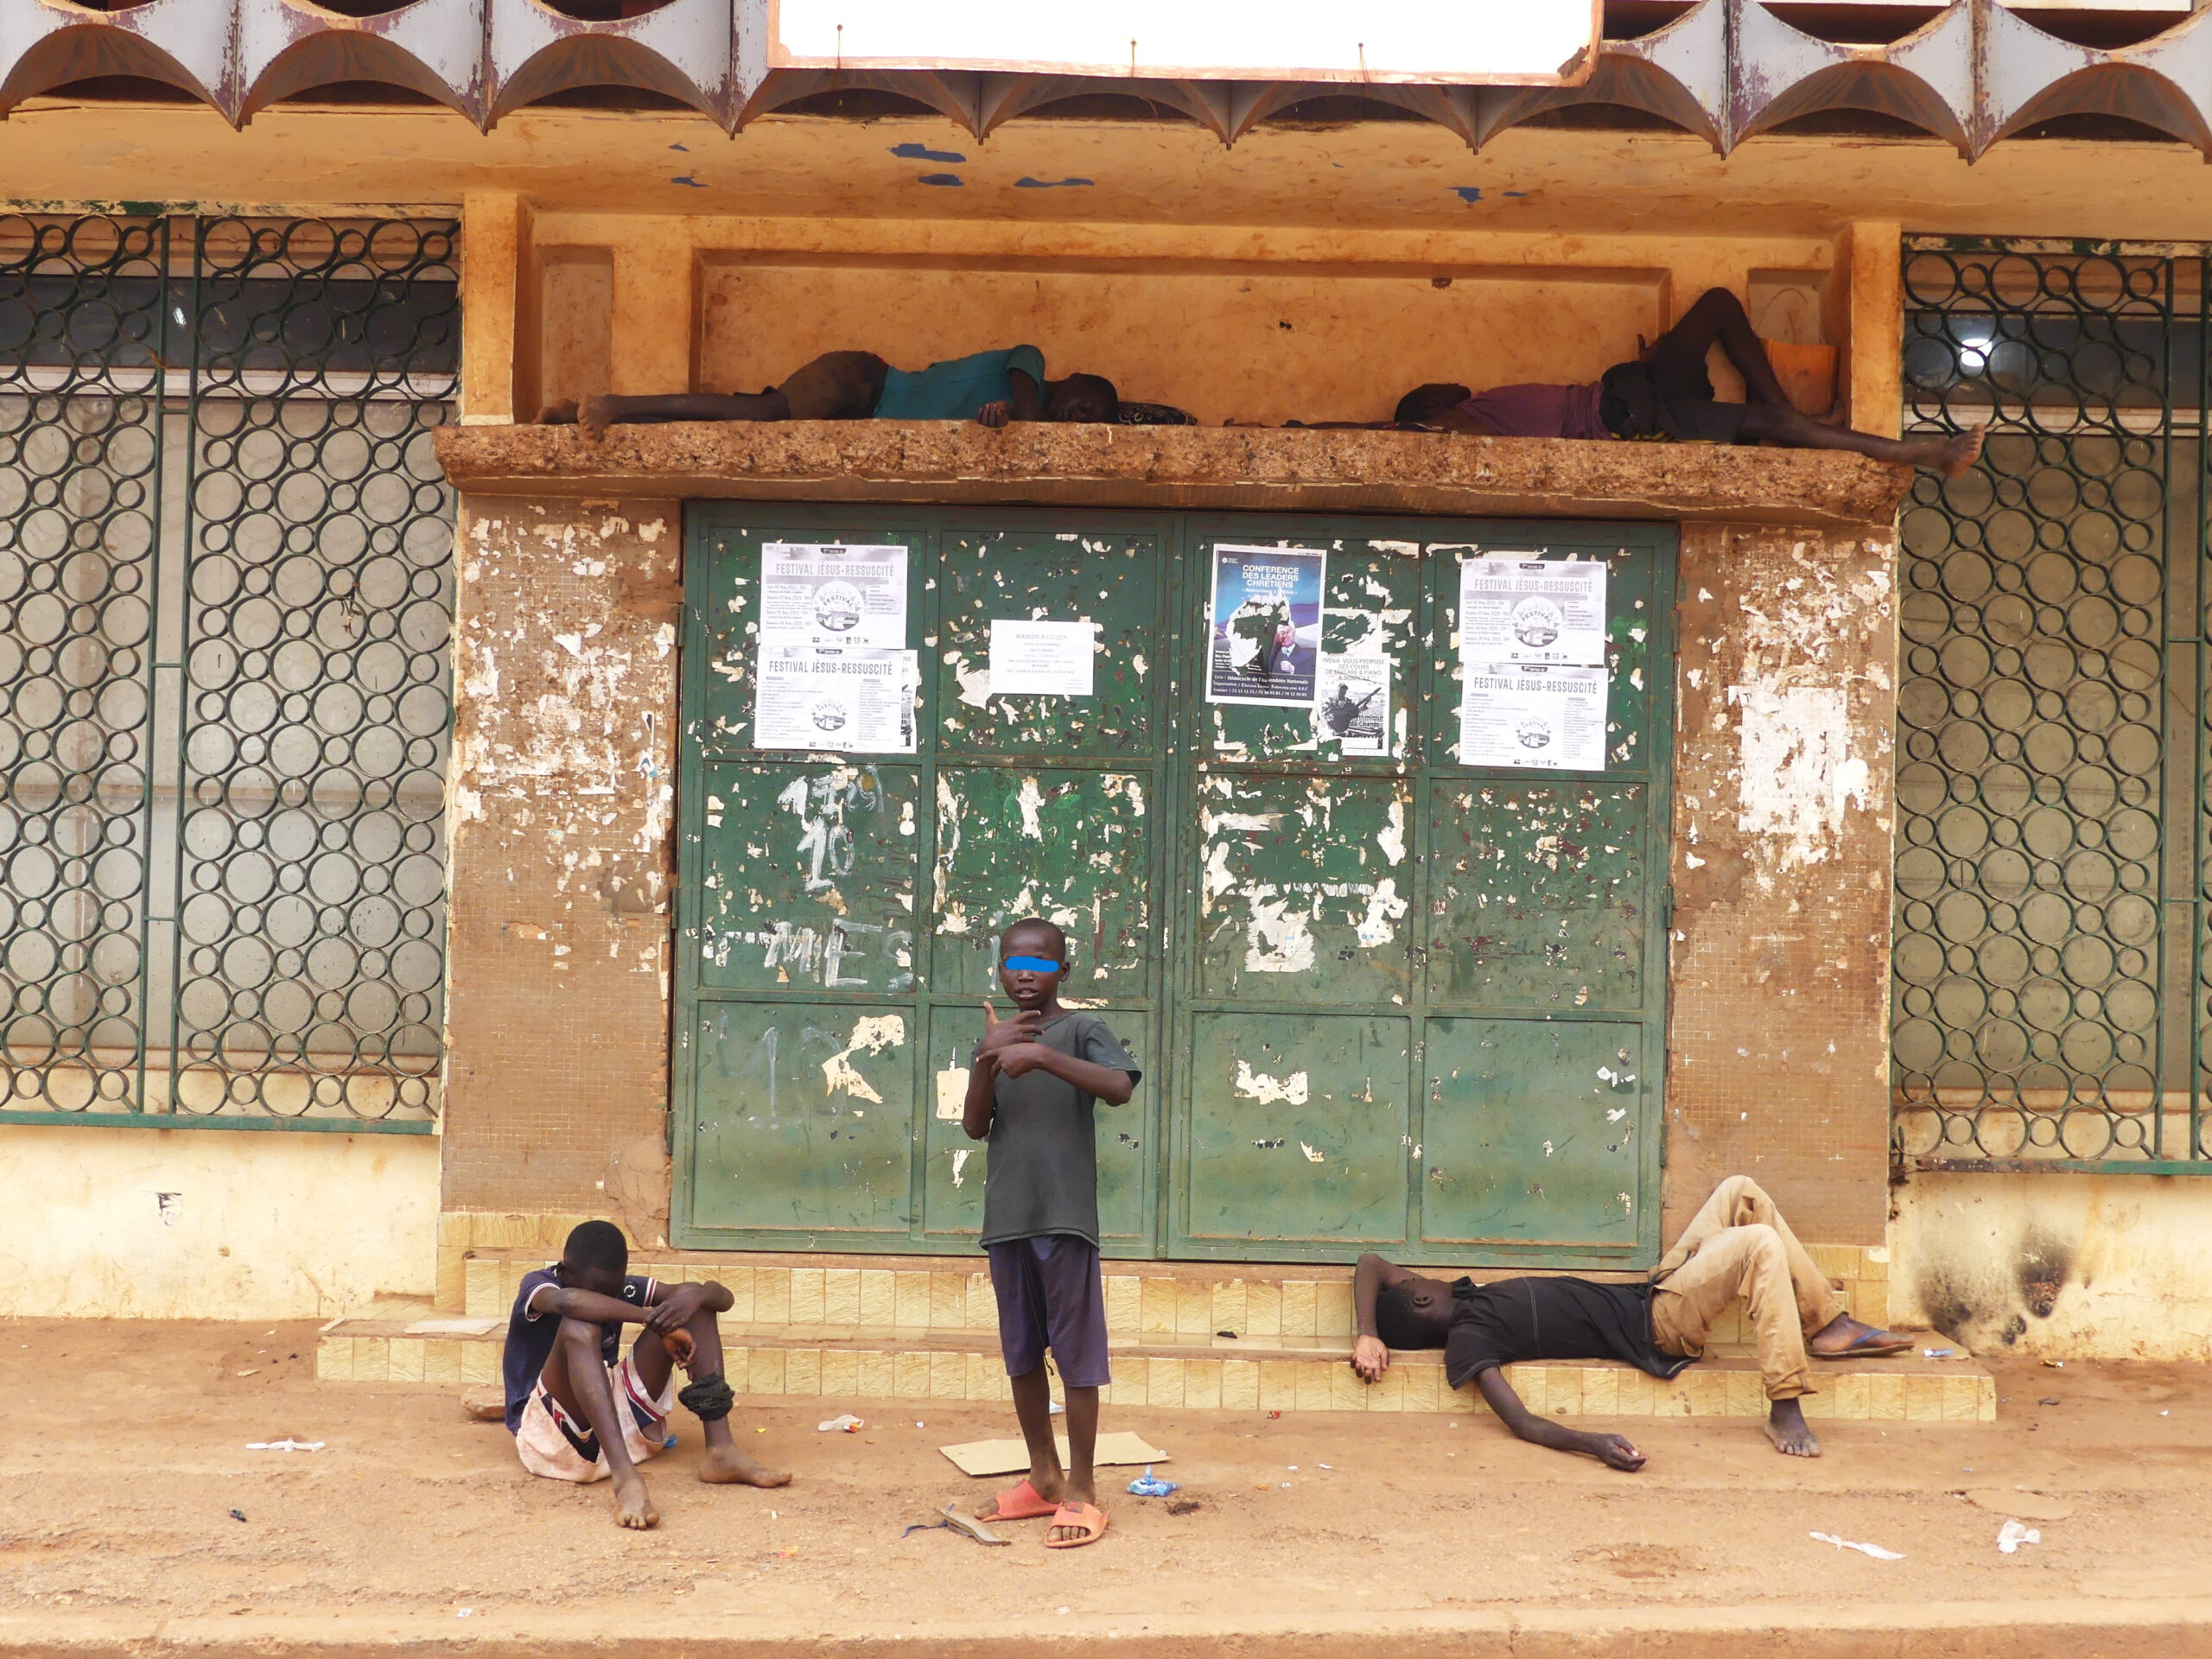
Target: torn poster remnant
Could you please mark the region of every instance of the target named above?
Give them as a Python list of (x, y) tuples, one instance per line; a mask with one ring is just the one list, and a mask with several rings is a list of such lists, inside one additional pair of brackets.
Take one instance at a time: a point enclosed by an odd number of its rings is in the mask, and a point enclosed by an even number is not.
[(1798, 687), (1778, 690), (1764, 685), (1740, 684), (1728, 689), (1728, 701), (1738, 709), (1740, 758), (1738, 830), (1743, 832), (1774, 837), (1782, 842), (1778, 863), (1783, 869), (1823, 861), (1836, 852), (1848, 806), (1869, 807), (1872, 781), (1867, 761), (1851, 753), (1847, 695), (1840, 689)]

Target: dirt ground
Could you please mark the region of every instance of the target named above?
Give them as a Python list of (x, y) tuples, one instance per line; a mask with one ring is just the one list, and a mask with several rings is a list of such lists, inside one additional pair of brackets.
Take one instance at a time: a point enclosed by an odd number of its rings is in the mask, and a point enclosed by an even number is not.
[[(56, 1631), (92, 1615), (337, 1617), (365, 1611), (491, 1622), (515, 1610), (620, 1616), (623, 1599), (646, 1591), (661, 1607), (870, 1632), (1047, 1618), (1105, 1633), (1318, 1609), (1386, 1620), (1503, 1605), (1588, 1610), (1839, 1603), (2113, 1603), (2208, 1595), (2201, 1541), (2212, 1531), (2212, 1385), (2200, 1368), (1999, 1363), (2000, 1418), (1994, 1426), (1816, 1424), (1827, 1455), (1810, 1464), (1775, 1455), (1751, 1421), (1618, 1424), (1651, 1454), (1635, 1476), (1513, 1441), (1486, 1413), (1404, 1417), (1109, 1410), (1105, 1427), (1134, 1428), (1171, 1452), (1178, 1508), (1120, 1491), (1136, 1470), (1110, 1471), (1111, 1531), (1094, 1548), (1047, 1553), (1039, 1522), (1008, 1527), (1014, 1546), (991, 1550), (943, 1529), (899, 1535), (953, 1498), (972, 1505), (1000, 1482), (969, 1481), (938, 1453), (940, 1445), (1016, 1432), (1009, 1408), (853, 1403), (869, 1425), (857, 1436), (816, 1432), (844, 1402), (741, 1404), (734, 1422), (747, 1448), (796, 1472), (792, 1487), (771, 1493), (697, 1484), (698, 1425), (679, 1414), (680, 1446), (647, 1470), (663, 1524), (649, 1535), (614, 1528), (607, 1488), (577, 1489), (524, 1476), (502, 1427), (467, 1419), (451, 1392), (313, 1381), (314, 1327), (0, 1321), (0, 1622)], [(1995, 1547), (2008, 1507), (2031, 1510), (2043, 1541), (2007, 1557)], [(1903, 1553), (1882, 1561), (1810, 1539), (1816, 1529)], [(323, 1440), (317, 1452), (253, 1452), (249, 1440)]]

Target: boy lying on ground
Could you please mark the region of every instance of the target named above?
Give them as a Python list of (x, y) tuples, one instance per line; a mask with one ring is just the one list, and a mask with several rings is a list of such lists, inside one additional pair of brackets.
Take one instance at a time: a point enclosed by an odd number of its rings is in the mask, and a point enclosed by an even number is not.
[[(1727, 289), (1710, 289), (1637, 361), (1617, 364), (1598, 382), (1575, 385), (1528, 384), (1497, 387), (1477, 394), (1458, 384), (1426, 384), (1404, 396), (1389, 426), (1507, 437), (1696, 441), (1733, 445), (1767, 442), (1787, 448), (1848, 450), (1883, 461), (1910, 464), (1955, 478), (1972, 466), (1982, 449), (1984, 428), (1955, 435), (1890, 439), (1817, 422), (1798, 412), (1789, 402), (1741, 305)], [(1707, 366), (1708, 350), (1716, 341), (1745, 382), (1747, 403), (1717, 402)]]
[(540, 416), (541, 424), (580, 423), (594, 440), (610, 425), (687, 422), (883, 419), (908, 421), (969, 420), (995, 429), (1012, 422), (1113, 423), (1117, 419), (1117, 391), (1104, 377), (1078, 372), (1058, 380), (1046, 379), (1042, 352), (1027, 345), (937, 363), (918, 372), (895, 369), (870, 352), (844, 351), (823, 353), (797, 370), (780, 385), (755, 394), (594, 395), (576, 404), (550, 405)]
[[(659, 1521), (636, 1465), (664, 1450), (665, 1421), (679, 1401), (704, 1425), (705, 1454), (696, 1475), (702, 1482), (772, 1487), (788, 1484), (790, 1475), (759, 1464), (735, 1446), (727, 1421), (734, 1394), (724, 1379), (716, 1315), (732, 1306), (732, 1294), (717, 1282), (662, 1285), (651, 1278), (626, 1275), (626, 1241), (613, 1224), (589, 1220), (570, 1232), (560, 1262), (524, 1276), (514, 1305), (505, 1350), (505, 1420), (524, 1467), (535, 1475), (586, 1484), (612, 1477), (618, 1525), (649, 1529)], [(644, 1326), (628, 1355), (618, 1357), (620, 1327), (626, 1322)], [(678, 1393), (674, 1369), (680, 1362), (694, 1380)]]
[(1615, 1359), (1669, 1379), (1701, 1355), (1710, 1330), (1724, 1309), (1740, 1297), (1751, 1319), (1770, 1412), (1764, 1430), (1780, 1452), (1816, 1458), (1821, 1451), (1797, 1402), (1813, 1389), (1806, 1358), (1863, 1358), (1904, 1352), (1911, 1341), (1853, 1319), (1767, 1195), (1749, 1178), (1738, 1176), (1722, 1181), (1645, 1284), (1603, 1284), (1570, 1277), (1515, 1278), (1478, 1286), (1464, 1276), (1450, 1287), (1370, 1254), (1358, 1262), (1353, 1290), (1358, 1332), (1351, 1363), (1364, 1381), (1376, 1382), (1389, 1367), (1389, 1349), (1443, 1348), (1448, 1383), (1456, 1389), (1472, 1378), (1484, 1400), (1517, 1438), (1556, 1449), (1588, 1454), (1624, 1471), (1641, 1468), (1645, 1456), (1620, 1435), (1582, 1433), (1529, 1411), (1499, 1368), (1535, 1359)]

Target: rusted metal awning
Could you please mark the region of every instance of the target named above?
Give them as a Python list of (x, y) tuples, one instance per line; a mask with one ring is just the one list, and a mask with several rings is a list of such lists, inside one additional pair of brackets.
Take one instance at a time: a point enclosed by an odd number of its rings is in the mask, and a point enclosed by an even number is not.
[(2113, 49), (2074, 44), (1993, 0), (1960, 0), (1902, 39), (1869, 45), (1839, 43), (1807, 32), (1759, 0), (1701, 0), (1651, 34), (1605, 41), (1582, 85), (1418, 84), (1402, 79), (1262, 80), (955, 70), (772, 67), (766, 41), (767, 0), (675, 0), (620, 22), (581, 22), (536, 0), (417, 0), (372, 16), (346, 16), (298, 0), (157, 0), (109, 13), (56, 0), (0, 0), (0, 111), (54, 87), (102, 74), (145, 77), (194, 93), (238, 124), (273, 102), (336, 82), (386, 84), (442, 103), (482, 128), (541, 98), (589, 87), (633, 88), (677, 99), (735, 133), (753, 118), (830, 91), (871, 89), (916, 99), (981, 139), (1004, 122), (1072, 96), (1134, 91), (1234, 142), (1268, 117), (1313, 97), (1354, 95), (1419, 114), (1479, 147), (1503, 130), (1565, 106), (1612, 105), (1654, 114), (1725, 152), (1789, 120), (1831, 111), (1867, 111), (1904, 121), (1976, 158), (2002, 138), (2061, 115), (2122, 116), (2212, 154), (2212, 15), (2201, 10), (2155, 37)]

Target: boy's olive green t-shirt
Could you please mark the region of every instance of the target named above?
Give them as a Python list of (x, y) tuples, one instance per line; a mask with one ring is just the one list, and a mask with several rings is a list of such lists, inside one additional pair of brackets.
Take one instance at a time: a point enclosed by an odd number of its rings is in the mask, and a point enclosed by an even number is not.
[[(1096, 1247), (1099, 1235), (1094, 1111), (1096, 1098), (1039, 1067), (1014, 1078), (1000, 1072), (995, 1080), (995, 1116), (988, 1137), (982, 1244), (988, 1245), (1052, 1234), (1077, 1235)], [(1034, 1040), (1063, 1054), (1128, 1072), (1134, 1086), (1143, 1075), (1128, 1048), (1095, 1012), (1065, 1009), (1041, 1027)]]

